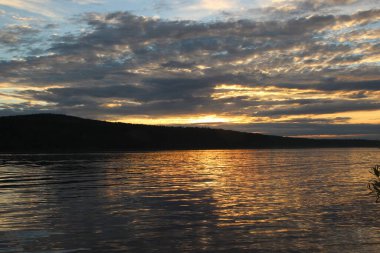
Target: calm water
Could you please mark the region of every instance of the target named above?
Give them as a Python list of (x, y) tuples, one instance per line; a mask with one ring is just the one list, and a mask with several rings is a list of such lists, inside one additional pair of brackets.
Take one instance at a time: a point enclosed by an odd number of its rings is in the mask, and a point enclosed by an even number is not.
[(0, 155), (0, 252), (217, 252), (380, 252), (380, 204), (375, 204), (375, 197), (367, 195), (366, 184), (371, 177), (368, 171), (370, 167), (380, 162), (380, 149), (310, 149), (306, 150), (249, 150), (148, 152), (112, 154), (36, 155)]

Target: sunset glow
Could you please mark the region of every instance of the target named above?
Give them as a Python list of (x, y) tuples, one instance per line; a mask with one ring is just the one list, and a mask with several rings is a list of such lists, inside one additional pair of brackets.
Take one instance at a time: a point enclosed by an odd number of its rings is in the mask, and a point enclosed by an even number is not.
[(123, 119), (124, 118), (118, 119), (110, 119), (110, 121), (116, 121), (120, 122), (137, 124), (160, 125), (177, 125), (200, 124), (198, 125), (206, 124), (210, 124), (217, 125), (221, 123), (234, 123), (238, 124), (243, 122), (244, 123), (250, 123), (251, 119), (247, 117), (237, 116), (209, 115), (177, 115), (179, 116), (166, 117), (154, 118), (149, 116), (141, 117), (133, 116)]

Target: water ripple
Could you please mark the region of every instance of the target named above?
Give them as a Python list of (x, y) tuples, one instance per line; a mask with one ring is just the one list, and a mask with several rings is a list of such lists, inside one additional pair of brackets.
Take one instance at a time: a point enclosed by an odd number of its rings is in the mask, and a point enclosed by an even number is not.
[(380, 252), (380, 222), (375, 214), (379, 209), (373, 198), (367, 196), (366, 183), (369, 179), (368, 169), (380, 160), (380, 149), (310, 149), (306, 150), (246, 150), (139, 152), (108, 154), (16, 155), (0, 155), (0, 252), (231, 252)]

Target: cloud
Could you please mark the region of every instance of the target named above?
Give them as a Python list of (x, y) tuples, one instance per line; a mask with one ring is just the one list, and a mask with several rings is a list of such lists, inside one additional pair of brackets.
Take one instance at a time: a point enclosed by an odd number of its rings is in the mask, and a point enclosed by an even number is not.
[(101, 0), (69, 0), (74, 3), (83, 5), (94, 4), (104, 4), (105, 2)]
[(326, 136), (332, 138), (338, 138), (363, 139), (380, 139), (380, 124), (336, 124), (314, 123), (279, 123), (263, 123), (234, 125), (224, 124), (220, 126), (227, 129), (237, 129), (241, 131), (252, 132), (257, 132), (267, 134), (272, 134), (284, 136), (301, 136), (314, 137), (316, 138)]
[[(177, 69), (189, 69), (193, 76), (202, 75), (216, 75), (211, 72), (225, 72), (235, 75), (239, 72), (246, 76), (256, 75), (257, 78), (269, 75), (273, 78), (287, 62), (286, 69), (292, 71), (286, 76), (291, 77), (292, 73), (301, 77), (309, 74), (313, 70), (324, 71), (327, 75), (331, 72), (348, 72), (343, 64), (360, 62), (370, 56), (365, 54), (370, 44), (366, 43), (360, 54), (349, 54), (353, 47), (359, 52), (362, 45), (349, 45), (326, 41), (324, 37), (326, 30), (341, 22), (351, 22), (359, 24), (363, 22), (372, 22), (374, 16), (378, 15), (378, 11), (373, 10), (363, 13), (358, 13), (351, 16), (315, 16), (308, 18), (294, 19), (287, 22), (257, 22), (248, 20), (206, 23), (187, 21), (165, 21), (135, 16), (128, 13), (114, 13), (106, 15), (94, 14), (89, 14), (84, 18), (93, 32), (86, 32), (79, 36), (71, 35), (57, 38), (50, 49), (52, 56), (40, 59), (31, 59), (19, 65), (33, 65), (44, 64), (49, 61), (68, 68), (67, 81), (71, 78), (70, 72), (77, 73), (81, 68), (81, 80), (88, 75), (94, 75), (94, 79), (98, 79), (110, 72), (123, 69), (129, 74), (147, 71), (153, 72), (157, 70), (162, 71), (162, 75), (171, 75), (175, 73), (168, 73), (177, 63)], [(342, 64), (342, 69), (331, 69), (331, 64)], [(255, 73), (248, 73), (245, 69), (251, 68)], [(49, 80), (52, 74), (48, 72), (43, 74), (49, 74)], [(62, 78), (58, 75), (57, 82)], [(320, 38), (315, 38), (318, 33)], [(182, 75), (186, 75), (185, 70)]]
[(257, 112), (255, 115), (262, 116), (271, 116), (298, 115), (313, 114), (317, 115), (328, 114), (351, 111), (357, 111), (380, 110), (380, 103), (374, 102), (365, 102), (348, 100), (346, 101), (324, 101), (324, 103), (318, 103), (307, 105), (301, 105), (296, 107), (290, 108), (288, 107)]
[(221, 0), (217, 1), (209, 0), (199, 0), (196, 4), (189, 6), (185, 9), (191, 10), (195, 10), (200, 11), (204, 10), (213, 11), (218, 11), (227, 9), (231, 9), (236, 8), (238, 4), (236, 1), (230, 0)]
[(0, 29), (0, 42), (3, 46), (12, 47), (16, 47), (16, 48), (21, 44), (32, 43), (36, 35), (37, 35), (41, 32), (40, 31), (29, 26), (25, 25), (11, 25), (13, 26), (8, 26), (1, 28)]
[[(376, 38), (363, 40), (360, 34), (373, 35), (379, 21), (380, 10), (373, 9), (342, 15), (316, 15), (296, 17), (283, 20), (220, 20), (209, 22), (181, 20), (166, 20), (133, 15), (127, 11), (103, 14), (89, 13), (79, 19), (84, 28), (81, 32), (50, 37), (47, 53), (40, 57), (27, 56), (20, 60), (0, 61), (1, 82), (7, 83), (14, 88), (27, 85), (32, 88), (11, 92), (31, 101), (44, 101), (48, 104), (31, 107), (26, 103), (10, 104), (3, 108), (3, 113), (16, 112), (42, 109), (99, 118), (115, 118), (123, 116), (159, 117), (163, 115), (184, 116), (220, 114), (224, 117), (247, 117), (251, 122), (278, 121), (290, 126), (306, 124), (316, 126), (335, 124), (344, 122), (336, 119), (331, 121), (289, 122), (293, 116), (302, 117), (361, 111), (379, 110), (380, 80), (378, 60), (380, 49)], [(38, 49), (38, 43), (33, 44), (33, 38), (39, 31), (14, 27), (3, 28), (0, 42), (5, 45), (29, 43)], [(319, 2), (319, 7), (345, 4), (341, 1)], [(354, 31), (357, 36), (348, 41), (341, 39), (350, 36)], [(289, 130), (288, 135), (295, 133)]]
[(37, 14), (42, 15), (48, 17), (55, 18), (59, 16), (57, 12), (50, 10), (52, 9), (47, 6), (51, 3), (51, 0), (0, 0), (0, 5), (6, 6), (18, 9)]
[(356, 82), (348, 81), (339, 81), (332, 79), (334, 80), (325, 80), (327, 81), (322, 80), (322, 82), (313, 84), (279, 84), (277, 85), (278, 87), (295, 89), (305, 89), (312, 88), (316, 90), (325, 91), (354, 91), (363, 90), (380, 91), (380, 79), (376, 80), (372, 80), (354, 81)]
[(283, 1), (281, 0), (277, 1), (273, 0), (271, 1), (266, 1), (262, 7), (246, 8), (243, 10), (224, 10), (223, 14), (225, 17), (237, 19), (247, 18), (251, 18), (259, 20), (287, 20), (295, 18), (306, 17), (314, 15), (341, 15), (346, 14), (350, 15), (360, 10), (378, 9), (378, 5), (372, 0), (317, 0), (313, 1), (307, 0), (289, 0)]

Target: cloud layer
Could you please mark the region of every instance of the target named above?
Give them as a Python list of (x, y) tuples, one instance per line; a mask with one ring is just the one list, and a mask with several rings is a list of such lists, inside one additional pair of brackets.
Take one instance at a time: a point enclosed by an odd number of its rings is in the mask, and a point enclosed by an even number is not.
[[(142, 119), (163, 119), (162, 123), (176, 123), (169, 120), (182, 119), (187, 117), (216, 115), (224, 120), (218, 126), (283, 135), (357, 135), (378, 138), (377, 132), (380, 121), (380, 45), (380, 9), (371, 9), (348, 13), (332, 14), (327, 11), (337, 8), (343, 9), (360, 3), (354, 0), (337, 0), (333, 1), (288, 1), (271, 8), (267, 7), (260, 9), (262, 13), (271, 13), (271, 19), (231, 19), (203, 22), (199, 21), (169, 20), (137, 16), (129, 12), (99, 13), (87, 13), (78, 20), (84, 28), (79, 32), (60, 35), (51, 35), (43, 48), (49, 48), (38, 56), (32, 56), (30, 50), (20, 59), (4, 60), (0, 62), (0, 115), (46, 111), (73, 114), (81, 116), (115, 120)], [(33, 44), (33, 50), (38, 49), (41, 30), (31, 27), (10, 26), (0, 29), (0, 43), (11, 50), (25, 51), (26, 44)], [(373, 112), (373, 118), (360, 116), (362, 111)]]

